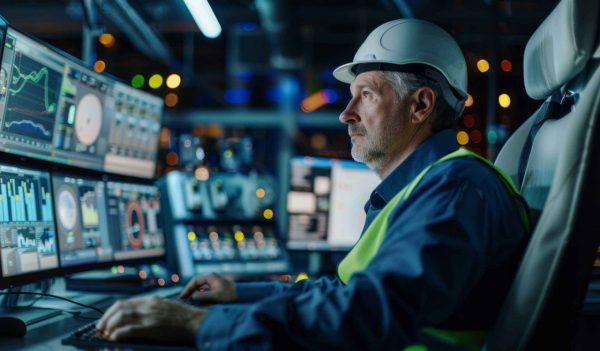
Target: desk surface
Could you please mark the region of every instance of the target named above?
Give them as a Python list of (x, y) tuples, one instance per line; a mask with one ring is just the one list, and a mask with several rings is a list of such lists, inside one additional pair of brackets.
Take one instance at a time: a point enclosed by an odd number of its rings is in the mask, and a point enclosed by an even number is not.
[[(0, 350), (6, 351), (19, 350), (35, 351), (72, 350), (76, 350), (75, 347), (61, 344), (61, 340), (67, 337), (75, 330), (100, 318), (99, 312), (60, 300), (48, 298), (45, 298), (34, 305), (36, 307), (50, 307), (63, 311), (60, 314), (36, 323), (27, 326), (27, 334), (22, 338), (0, 338)], [(67, 297), (81, 303), (93, 305), (105, 311), (116, 299), (132, 297), (130, 296), (105, 294), (101, 295), (97, 294), (80, 294), (72, 296), (64, 296), (73, 294), (69, 292), (62, 294), (56, 291), (54, 294)], [(151, 290), (146, 293), (134, 296), (156, 295), (167, 297), (176, 295), (182, 288), (178, 287), (163, 288)]]

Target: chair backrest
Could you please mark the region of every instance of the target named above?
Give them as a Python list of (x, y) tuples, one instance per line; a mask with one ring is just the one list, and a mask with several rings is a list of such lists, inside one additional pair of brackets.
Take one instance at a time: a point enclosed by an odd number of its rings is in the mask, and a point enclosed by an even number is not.
[[(594, 256), (599, 240), (599, 216), (590, 211), (592, 202), (599, 209), (600, 186), (593, 186), (593, 177), (599, 173), (594, 163), (600, 162), (598, 150), (600, 135), (597, 135), (600, 101), (600, 74), (599, 17), (600, 6), (598, 0), (562, 0), (529, 40), (525, 52), (524, 64), (525, 86), (529, 96), (546, 102), (509, 138), (495, 162), (513, 177), (531, 208), (537, 223), (511, 289), (485, 347), (489, 351), (553, 349), (558, 350), (569, 349), (593, 264)], [(565, 108), (566, 100), (573, 102)]]

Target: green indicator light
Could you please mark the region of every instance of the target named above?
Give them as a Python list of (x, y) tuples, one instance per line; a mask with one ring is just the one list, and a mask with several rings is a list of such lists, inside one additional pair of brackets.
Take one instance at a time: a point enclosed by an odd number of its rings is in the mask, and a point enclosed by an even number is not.
[(136, 88), (140, 88), (144, 85), (145, 81), (144, 77), (140, 74), (136, 74), (132, 79), (131, 81), (131, 85)]

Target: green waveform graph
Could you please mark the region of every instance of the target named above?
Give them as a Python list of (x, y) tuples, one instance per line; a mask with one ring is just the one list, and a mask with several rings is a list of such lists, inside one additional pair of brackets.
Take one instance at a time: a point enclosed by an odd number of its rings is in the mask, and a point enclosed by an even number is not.
[[(21, 73), (20, 69), (17, 65), (13, 65), (13, 72), (12, 83), (11, 87), (9, 91), (13, 96), (22, 92), (25, 88), (28, 83), (32, 82), (38, 84), (44, 78), (43, 86), (44, 96), (44, 107), (47, 112), (52, 113), (56, 112), (56, 103), (49, 103), (49, 73), (47, 67), (43, 67), (37, 71), (32, 71), (26, 75)], [(17, 87), (13, 89), (12, 85), (16, 85)]]
[(30, 139), (46, 142), (51, 142), (58, 105), (59, 94), (62, 80), (62, 73), (49, 67), (29, 56), (25, 55), (21, 52), (17, 52), (12, 67), (11, 77), (9, 83), (6, 105), (6, 112), (2, 128), (6, 132)]

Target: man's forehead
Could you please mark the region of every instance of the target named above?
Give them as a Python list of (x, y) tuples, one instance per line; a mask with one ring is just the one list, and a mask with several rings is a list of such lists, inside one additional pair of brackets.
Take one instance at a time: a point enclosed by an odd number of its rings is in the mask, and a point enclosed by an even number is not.
[(384, 73), (380, 71), (371, 71), (365, 72), (359, 74), (353, 81), (350, 85), (351, 90), (359, 87), (366, 86), (377, 87), (382, 85), (385, 81), (384, 77)]

